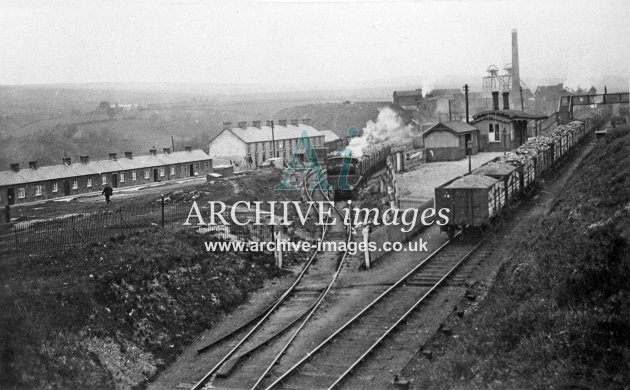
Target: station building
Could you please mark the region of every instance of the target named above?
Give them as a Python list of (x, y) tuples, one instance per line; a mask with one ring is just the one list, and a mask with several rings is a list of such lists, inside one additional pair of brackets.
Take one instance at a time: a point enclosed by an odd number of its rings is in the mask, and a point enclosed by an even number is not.
[(473, 116), (471, 123), (479, 130), (479, 152), (500, 152), (517, 148), (525, 143), (528, 137), (528, 122), (533, 121), (544, 120), (548, 116), (531, 114), (518, 110), (509, 109), (509, 92), (503, 92), (503, 109), (499, 109), (499, 92), (492, 92), (493, 102), (493, 109), (481, 112)]
[[(238, 122), (238, 126), (234, 127), (231, 122), (224, 122), (224, 129), (209, 142), (209, 153), (217, 163), (224, 164), (244, 165), (251, 169), (258, 167), (268, 158), (281, 157), (286, 161), (290, 158), (297, 146), (304, 131), (309, 137), (314, 148), (325, 148), (325, 135), (310, 125), (310, 120), (305, 119), (301, 122), (295, 118), (289, 122), (283, 119), (275, 122), (268, 120), (264, 126), (261, 121), (245, 122)], [(297, 150), (297, 154), (304, 154), (304, 150)], [(275, 142), (275, 156), (273, 155), (274, 149), (271, 142)]]
[(448, 121), (438, 123), (429, 128), (423, 134), (423, 139), (427, 162), (460, 160), (466, 157), (466, 148), (470, 145), (472, 154), (477, 154), (479, 150), (479, 130), (475, 127), (460, 121)]
[(79, 162), (73, 162), (70, 157), (64, 157), (61, 165), (39, 166), (36, 161), (31, 161), (28, 168), (20, 168), (19, 164), (10, 164), (11, 170), (0, 172), (0, 205), (4, 206), (94, 192), (100, 193), (107, 184), (116, 189), (170, 180), (188, 178), (212, 173), (212, 159), (203, 151), (186, 147), (185, 151), (171, 152), (170, 148), (164, 148), (162, 153), (157, 153), (157, 149), (150, 149), (149, 155), (133, 156), (132, 152), (125, 152), (123, 157), (119, 158), (116, 153), (109, 153), (109, 159), (90, 161), (89, 156), (80, 156)]

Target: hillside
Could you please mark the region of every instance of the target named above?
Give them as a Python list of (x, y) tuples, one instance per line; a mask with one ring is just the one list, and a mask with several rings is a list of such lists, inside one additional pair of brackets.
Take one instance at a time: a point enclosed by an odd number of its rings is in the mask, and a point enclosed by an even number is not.
[(548, 213), (542, 212), (526, 221), (518, 236), (511, 241), (511, 256), (505, 263), (483, 302), (474, 302), (463, 319), (452, 316), (456, 325), (450, 335), (438, 335), (429, 347), (434, 353), (431, 359), (420, 357), (413, 366), (413, 373), (409, 372), (419, 388), (568, 388), (576, 389), (627, 388), (630, 378), (630, 135), (627, 129), (610, 135), (607, 140), (599, 142), (588, 156), (583, 160), (552, 203)]
[(347, 102), (345, 103), (333, 103), (311, 104), (299, 106), (282, 110), (278, 112), (273, 116), (276, 118), (284, 118), (289, 119), (296, 118), (300, 119), (305, 118), (310, 118), (312, 124), (316, 129), (325, 130), (331, 130), (338, 135), (343, 137), (347, 136), (346, 130), (352, 126), (362, 130), (369, 120), (375, 120), (378, 115), (378, 109), (388, 104), (387, 102)]

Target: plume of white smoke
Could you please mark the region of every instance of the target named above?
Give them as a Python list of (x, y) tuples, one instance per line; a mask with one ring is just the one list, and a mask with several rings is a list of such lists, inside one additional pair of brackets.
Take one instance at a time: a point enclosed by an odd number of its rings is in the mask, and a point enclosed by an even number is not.
[(371, 149), (377, 145), (388, 144), (393, 144), (410, 139), (411, 135), (412, 123), (406, 124), (397, 112), (386, 106), (380, 109), (378, 116), (375, 122), (370, 119), (363, 130), (361, 137), (356, 137), (351, 140), (348, 146), (352, 151), (352, 156), (358, 158), (362, 157), (365, 153), (369, 153)]

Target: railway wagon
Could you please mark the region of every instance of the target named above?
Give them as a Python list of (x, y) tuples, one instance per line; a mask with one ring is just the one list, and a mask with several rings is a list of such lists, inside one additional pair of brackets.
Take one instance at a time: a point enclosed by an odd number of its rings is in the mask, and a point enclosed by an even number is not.
[(448, 218), (449, 223), (441, 227), (441, 231), (446, 231), (452, 238), (459, 227), (481, 227), (490, 225), (493, 218), (497, 216), (505, 205), (504, 187), (501, 180), (482, 175), (469, 174), (464, 176), (458, 177), (436, 188), (434, 201), (436, 210), (447, 209), (445, 214)]
[(472, 171), (472, 174), (488, 176), (499, 180), (503, 183), (505, 200), (506, 203), (518, 197), (521, 190), (521, 179), (519, 174), (517, 168), (509, 164), (498, 162), (489, 162)]
[(514, 166), (518, 171), (521, 191), (529, 188), (536, 178), (536, 156), (518, 149), (509, 153), (505, 156), (499, 158), (498, 161)]

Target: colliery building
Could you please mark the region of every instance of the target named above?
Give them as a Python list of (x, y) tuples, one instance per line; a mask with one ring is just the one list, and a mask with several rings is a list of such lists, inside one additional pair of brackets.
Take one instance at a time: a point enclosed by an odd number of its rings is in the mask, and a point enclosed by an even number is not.
[(0, 171), (0, 202), (2, 206), (75, 195), (92, 192), (100, 193), (105, 186), (109, 185), (114, 188), (129, 187), (163, 181), (193, 177), (212, 173), (212, 160), (203, 150), (194, 150), (187, 146), (185, 151), (171, 152), (170, 148), (164, 148), (162, 153), (157, 153), (157, 149), (151, 149), (149, 155), (135, 156), (130, 152), (125, 152), (123, 157), (118, 157), (116, 153), (110, 153), (108, 160), (100, 160), (90, 161), (89, 156), (81, 156), (78, 162), (74, 161), (69, 157), (64, 157), (60, 165), (38, 167), (37, 161), (31, 161), (28, 168), (20, 168), (19, 164), (11, 164), (11, 171)]
[(526, 142), (528, 135), (527, 130), (529, 121), (545, 120), (548, 116), (540, 115), (529, 114), (519, 110), (514, 110), (509, 108), (509, 92), (503, 92), (503, 109), (499, 109), (499, 92), (492, 92), (493, 102), (493, 109), (481, 112), (473, 116), (472, 124), (479, 130), (479, 151), (484, 152), (500, 152), (517, 148)]
[[(325, 135), (310, 125), (310, 120), (306, 119), (301, 121), (294, 119), (289, 122), (287, 120), (267, 121), (263, 126), (261, 121), (245, 122), (238, 122), (238, 126), (232, 126), (232, 122), (224, 122), (224, 129), (214, 138), (209, 142), (209, 153), (215, 161), (224, 164), (243, 164), (251, 169), (261, 165), (265, 160), (275, 157), (281, 157), (286, 161), (290, 158), (297, 146), (302, 134), (306, 132), (314, 148), (325, 148)], [(305, 154), (301, 147), (296, 153)]]

